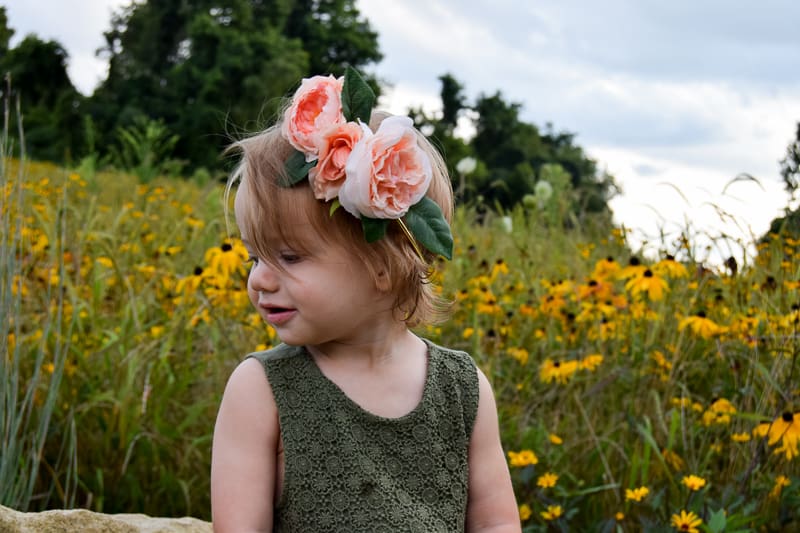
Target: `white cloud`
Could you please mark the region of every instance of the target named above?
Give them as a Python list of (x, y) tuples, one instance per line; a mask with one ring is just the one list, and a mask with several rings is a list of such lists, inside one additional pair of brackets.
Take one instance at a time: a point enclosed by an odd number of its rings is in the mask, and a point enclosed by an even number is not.
[(110, 29), (111, 13), (130, 1), (124, 0), (12, 0), (6, 3), (9, 26), (16, 31), (12, 39), (12, 45), (16, 44), (29, 34), (35, 34), (42, 40), (56, 40), (69, 52), (68, 73), (73, 83), (79, 91), (85, 94), (91, 93), (99, 81), (105, 78), (107, 71), (107, 62), (96, 56), (96, 50), (104, 45), (103, 32)]

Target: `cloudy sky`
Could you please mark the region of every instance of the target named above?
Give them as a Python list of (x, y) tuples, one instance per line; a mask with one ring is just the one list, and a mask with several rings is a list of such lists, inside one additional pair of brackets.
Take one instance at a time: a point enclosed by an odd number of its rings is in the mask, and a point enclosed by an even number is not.
[[(541, 127), (550, 122), (556, 130), (576, 133), (576, 142), (615, 177), (625, 192), (611, 203), (618, 222), (634, 229), (634, 241), (658, 242), (660, 232), (666, 232), (668, 244), (683, 228), (715, 237), (723, 233), (746, 241), (766, 230), (770, 220), (781, 213), (789, 198), (782, 190), (778, 164), (795, 133), (800, 114), (800, 2), (793, 0), (607, 0), (603, 2), (557, 0), (357, 0), (357, 5), (378, 33), (384, 59), (374, 70), (393, 87), (381, 105), (402, 113), (411, 105), (438, 108), (439, 75), (449, 72), (464, 85), (468, 99), (500, 90), (507, 100), (522, 104), (522, 118)], [(127, 2), (119, 0), (7, 0), (10, 26), (18, 31), (13, 43), (29, 32), (60, 41), (70, 53), (69, 73), (78, 89), (88, 94), (105, 73), (105, 65), (94, 56), (113, 7)], [(714, 255), (741, 254), (737, 249), (714, 244)], [(760, 180), (730, 182), (743, 172)]]

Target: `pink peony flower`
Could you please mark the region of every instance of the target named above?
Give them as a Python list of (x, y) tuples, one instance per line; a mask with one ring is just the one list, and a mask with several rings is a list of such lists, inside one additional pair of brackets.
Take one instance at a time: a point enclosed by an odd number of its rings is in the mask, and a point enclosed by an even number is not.
[(432, 167), (427, 154), (419, 147), (412, 120), (404, 115), (385, 118), (375, 134), (365, 134), (354, 146), (346, 164), (346, 179), (339, 192), (339, 201), (347, 211), (358, 218), (365, 216), (370, 218), (393, 219), (403, 217), (410, 207), (420, 201), (427, 192), (432, 176)]
[(344, 81), (343, 77), (338, 79), (330, 75), (303, 79), (301, 85), (293, 97), (292, 104), (285, 112), (281, 129), (282, 134), (293, 147), (304, 153), (308, 162), (317, 159), (322, 139), (322, 134), (334, 125), (344, 123), (345, 119), (342, 112), (341, 95)]
[(371, 134), (371, 130), (365, 125), (353, 121), (331, 127), (323, 136), (319, 152), (318, 164), (310, 170), (309, 176), (314, 194), (317, 199), (328, 201), (336, 198), (345, 180), (345, 167), (349, 156), (355, 144), (366, 134)]

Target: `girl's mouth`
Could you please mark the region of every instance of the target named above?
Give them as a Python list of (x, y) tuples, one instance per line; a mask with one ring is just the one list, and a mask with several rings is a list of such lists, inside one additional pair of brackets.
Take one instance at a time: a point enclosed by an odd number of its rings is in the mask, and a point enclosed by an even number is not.
[(296, 310), (282, 307), (270, 307), (266, 309), (266, 317), (268, 322), (273, 325), (281, 325), (287, 322), (296, 314)]

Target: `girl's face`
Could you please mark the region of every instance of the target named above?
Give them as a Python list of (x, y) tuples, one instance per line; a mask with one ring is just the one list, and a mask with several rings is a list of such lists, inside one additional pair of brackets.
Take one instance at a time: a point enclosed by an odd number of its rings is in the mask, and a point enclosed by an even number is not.
[(241, 235), (253, 261), (248, 280), (248, 294), (252, 303), (264, 320), (274, 328), (282, 341), (288, 344), (320, 346), (334, 342), (355, 342), (375, 331), (380, 321), (393, 319), (393, 297), (390, 292), (379, 290), (363, 263), (345, 248), (325, 241), (315, 234), (311, 224), (304, 224), (294, 232), (304, 242), (303, 252), (284, 242), (273, 242), (272, 249), (281, 268), (253, 255), (253, 248), (246, 234)]

